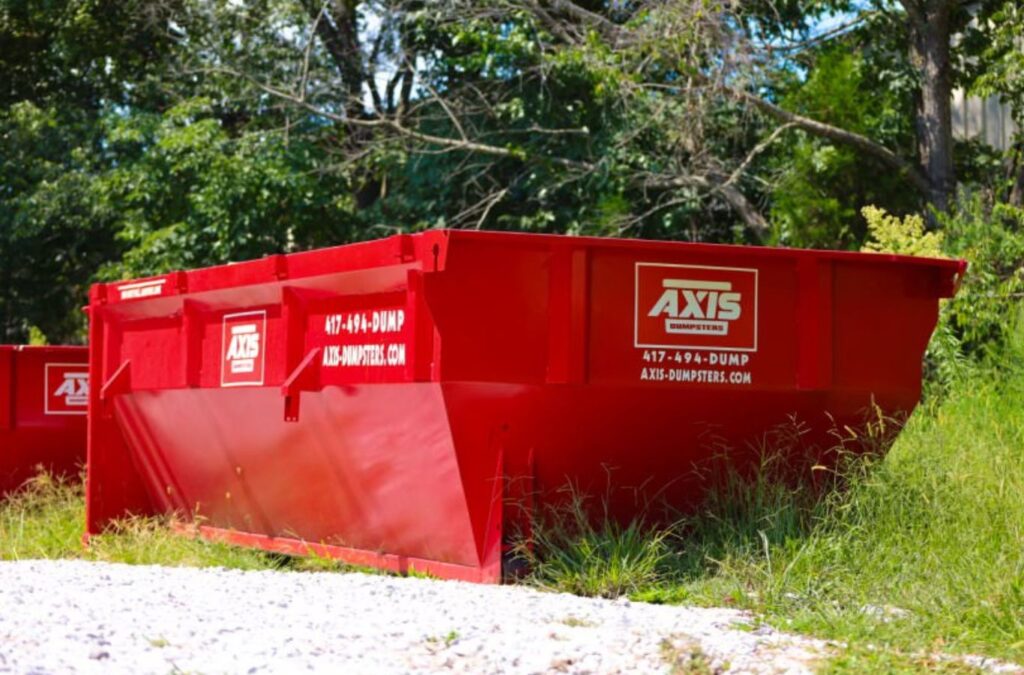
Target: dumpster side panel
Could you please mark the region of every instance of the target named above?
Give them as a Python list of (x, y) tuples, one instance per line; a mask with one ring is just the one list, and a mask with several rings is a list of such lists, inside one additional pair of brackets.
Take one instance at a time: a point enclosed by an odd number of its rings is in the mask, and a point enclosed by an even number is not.
[(0, 346), (0, 495), (17, 488), (42, 469), (56, 475), (74, 479), (79, 473), (85, 461), (85, 430), (88, 393), (87, 358), (85, 347)]
[[(443, 378), (487, 381), (506, 355), (526, 352), (534, 361), (519, 360), (516, 379), (545, 385), (515, 389), (467, 381), (448, 382), (446, 390), (459, 457), (489, 447), (495, 437), (505, 439), (507, 477), (529, 474), (533, 492), (551, 496), (569, 484), (581, 491), (610, 498), (614, 514), (628, 519), (641, 501), (654, 497), (679, 509), (695, 504), (709, 484), (707, 471), (726, 453), (736, 469), (751, 470), (764, 452), (779, 454), (796, 470), (827, 461), (837, 427), (861, 428), (876, 402), (887, 415), (903, 420), (915, 407), (920, 393), (920, 357), (937, 318), (937, 302), (956, 266), (897, 265), (881, 256), (830, 257), (813, 252), (730, 248), (726, 251), (684, 247), (613, 247), (582, 240), (545, 243), (540, 252), (519, 242), (502, 250), (507, 257), (529, 259), (522, 267), (481, 263), (497, 255), (492, 242), (454, 235), (444, 279), (432, 287), (431, 306), (445, 347), (457, 339), (460, 348), (444, 352)], [(473, 308), (483, 299), (514, 311), (490, 315), (486, 321), (460, 304), (468, 286)], [(521, 288), (528, 288), (537, 305), (548, 309), (546, 318), (516, 310)], [(640, 324), (654, 315), (663, 330), (660, 336)], [(753, 321), (731, 335), (745, 312)], [(710, 327), (722, 336), (698, 333)], [(669, 311), (655, 312), (660, 301)]]
[(939, 280), (933, 270), (915, 268), (843, 263), (836, 266), (835, 289), (835, 322), (836, 384), (838, 389), (865, 392), (882, 397), (879, 402), (886, 407), (898, 407), (909, 414), (920, 395), (922, 355), (938, 318), (937, 289)]
[(642, 382), (654, 387), (726, 388), (738, 393), (750, 389), (790, 389), (795, 386), (799, 329), (796, 315), (800, 284), (796, 261), (784, 255), (756, 262), (739, 249), (726, 255), (684, 249), (646, 252), (596, 249), (590, 253), (590, 319), (586, 348), (590, 356), (587, 381), (626, 386)]
[(15, 383), (13, 378), (14, 364), (14, 350), (7, 346), (0, 346), (0, 434), (8, 433), (13, 429), (14, 415)]
[(449, 577), (493, 582), (499, 578), (502, 544), (542, 506), (560, 503), (566, 485), (607, 501), (610, 515), (626, 521), (651, 502), (671, 512), (698, 503), (723, 454), (738, 469), (752, 471), (763, 451), (778, 453), (795, 472), (827, 456), (835, 426), (858, 426), (874, 401), (889, 415), (909, 414), (920, 395), (920, 357), (937, 316), (937, 299), (952, 293), (957, 264), (838, 253), (468, 232), (432, 232), (96, 288), (91, 316), (92, 370), (103, 391), (94, 391), (90, 439), (89, 532), (128, 512), (198, 515), (205, 535), (289, 553), (315, 552), (393, 570), (422, 569)]
[[(203, 522), (220, 528), (336, 546), (382, 551), (467, 566), (478, 566), (480, 561), (438, 385), (355, 387), (345, 390), (333, 387), (305, 395), (300, 421), (286, 424), (281, 415), (281, 394), (267, 388), (178, 390), (138, 392), (118, 400), (118, 424), (131, 431), (129, 443), (146, 468), (142, 473), (150, 495), (168, 495), (161, 509), (199, 517)], [(417, 448), (417, 453), (402, 453), (401, 448)]]
[(428, 276), (427, 298), (441, 338), (440, 377), (445, 380), (524, 383), (544, 381), (548, 360), (548, 300), (552, 294), (551, 268), (554, 263), (550, 247), (529, 240), (510, 242), (475, 241), (463, 243), (456, 239), (452, 244), (444, 273)]
[[(431, 318), (423, 303), (423, 267), (441, 263), (442, 252), (426, 238), (425, 262), (416, 260), (416, 247), (393, 239), (355, 248), (356, 258), (377, 266), (360, 270), (347, 255), (306, 254), (291, 260), (279, 259), (187, 274), (159, 296), (94, 306), (95, 364), (106, 384), (98, 398), (91, 459), (98, 465), (89, 496), (89, 531), (96, 534), (112, 519), (131, 513), (176, 512), (187, 518), (197, 515), (210, 535), (286, 552), (320, 550), (358, 564), (373, 564), (395, 569), (416, 568), (458, 578), (496, 581), (500, 570), (500, 457), (462, 463), (455, 450), (440, 386), (429, 381), (436, 365)], [(471, 514), (463, 483), (489, 485), (481, 520)]]

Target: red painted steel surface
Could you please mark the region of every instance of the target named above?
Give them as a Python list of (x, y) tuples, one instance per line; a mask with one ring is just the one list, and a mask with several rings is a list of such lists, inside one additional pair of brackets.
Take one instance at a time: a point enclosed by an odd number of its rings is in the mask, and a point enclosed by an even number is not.
[(92, 288), (90, 314), (92, 392), (89, 439), (87, 512), (89, 534), (127, 513), (197, 513), (205, 535), (284, 552), (311, 551), (392, 570), (420, 569), (451, 578), (499, 581), (503, 538), (514, 521), (571, 481), (583, 492), (602, 493), (613, 483), (612, 513), (626, 518), (640, 498), (656, 497), (680, 508), (693, 503), (703, 485), (692, 469), (726, 447), (741, 460), (785, 424), (801, 423), (800, 452), (821, 452), (836, 425), (857, 425), (873, 401), (889, 414), (910, 414), (920, 396), (921, 356), (937, 319), (938, 299), (953, 295), (965, 263), (884, 255), (459, 231), (430, 232)]
[(87, 362), (88, 355), (86, 347), (15, 346), (0, 345), (0, 496), (7, 494), (35, 475), (40, 466), (57, 475), (75, 478), (84, 464), (86, 453), (86, 417), (88, 398)]

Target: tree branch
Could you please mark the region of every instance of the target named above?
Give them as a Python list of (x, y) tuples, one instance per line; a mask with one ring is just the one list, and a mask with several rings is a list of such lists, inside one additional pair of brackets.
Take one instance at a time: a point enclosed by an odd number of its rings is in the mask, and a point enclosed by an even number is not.
[(787, 123), (778, 127), (764, 140), (752, 149), (751, 151), (743, 161), (730, 175), (722, 186), (728, 186), (737, 182), (756, 157), (760, 154), (780, 136), (787, 130), (794, 127), (795, 123)]
[(882, 145), (862, 135), (791, 112), (748, 92), (731, 88), (726, 89), (736, 97), (749, 103), (763, 112), (785, 123), (790, 124), (807, 132), (854, 148), (877, 159), (906, 177), (916, 189), (927, 195), (929, 188), (929, 181), (915, 164), (901, 157)]

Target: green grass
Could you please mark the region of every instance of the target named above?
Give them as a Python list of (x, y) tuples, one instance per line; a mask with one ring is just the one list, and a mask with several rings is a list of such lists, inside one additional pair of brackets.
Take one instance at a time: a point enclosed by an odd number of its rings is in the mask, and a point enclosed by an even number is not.
[(582, 595), (611, 598), (638, 593), (651, 588), (661, 587), (670, 582), (678, 533), (676, 528), (651, 529), (641, 517), (626, 525), (621, 525), (607, 518), (591, 518), (594, 506), (588, 498), (571, 488), (566, 488), (567, 497), (564, 503), (548, 507), (531, 529), (529, 536), (514, 536), (513, 554), (528, 572), (524, 578), (525, 582), (545, 589)]
[(861, 646), (855, 646), (844, 651), (820, 664), (818, 671), (824, 675), (834, 675), (850, 673), (885, 673), (889, 675), (900, 675), (916, 673), (937, 673), (943, 675), (980, 675), (986, 671), (961, 661), (941, 658), (935, 655), (918, 654), (914, 655), (904, 654), (890, 650)]
[[(975, 377), (942, 400), (920, 408), (884, 459), (849, 463), (834, 480), (844, 488), (821, 500), (813, 491), (775, 480), (775, 466), (767, 461), (759, 481), (724, 480), (700, 513), (668, 528), (651, 529), (642, 518), (627, 526), (588, 520), (586, 499), (575, 494), (561, 510), (548, 513), (550, 526), (534, 529), (534, 539), (519, 549), (532, 567), (523, 582), (585, 595), (613, 597), (624, 594), (641, 601), (739, 606), (777, 627), (840, 641), (849, 646), (821, 667), (827, 672), (974, 672), (961, 662), (936, 660), (935, 655), (976, 653), (1024, 663), (1024, 370), (1008, 367), (999, 376)], [(0, 559), (77, 558), (118, 562), (262, 569), (336, 570), (345, 567), (321, 558), (296, 559), (173, 534), (164, 519), (129, 520), (82, 548), (83, 501), (80, 489), (41, 476), (26, 490), (0, 505)], [(882, 440), (891, 429), (876, 422), (869, 434)]]
[[(544, 587), (592, 595), (627, 593), (639, 601), (745, 607), (776, 627), (841, 641), (850, 647), (825, 667), (828, 672), (915, 672), (923, 670), (974, 672), (960, 662), (935, 661), (930, 655), (978, 653), (1024, 663), (1024, 375), (1013, 369), (998, 377), (976, 378), (943, 400), (918, 410), (885, 458), (845, 462), (838, 474), (828, 474), (840, 488), (822, 499), (819, 492), (780, 481), (770, 460), (755, 481), (723, 480), (698, 515), (665, 529), (643, 528), (640, 519), (630, 528), (582, 523), (571, 509), (558, 525), (542, 527), (533, 544), (534, 572), (527, 580)], [(891, 421), (877, 420), (867, 431), (880, 443), (893, 428)]]
[(1019, 377), (998, 385), (977, 383), (934, 409), (915, 416), (885, 460), (852, 477), (850, 488), (819, 506), (807, 526), (794, 529), (792, 514), (800, 505), (765, 510), (757, 520), (761, 543), (734, 538), (732, 528), (709, 526), (691, 546), (699, 553), (708, 552), (705, 573), (679, 583), (691, 599), (717, 604), (726, 596), (765, 615), (777, 625), (851, 642), (880, 645), (908, 653), (921, 650), (974, 651), (1024, 662), (1024, 381)]
[(172, 530), (172, 522), (165, 518), (136, 518), (117, 522), (110, 532), (90, 539), (88, 547), (83, 546), (84, 501), (81, 485), (58, 481), (41, 473), (22, 490), (0, 503), (0, 560), (41, 559), (79, 559), (138, 564), (203, 567), (214, 566), (247, 570), (277, 569), (310, 570), (335, 570), (345, 568), (337, 562), (315, 557), (294, 558), (181, 535)]

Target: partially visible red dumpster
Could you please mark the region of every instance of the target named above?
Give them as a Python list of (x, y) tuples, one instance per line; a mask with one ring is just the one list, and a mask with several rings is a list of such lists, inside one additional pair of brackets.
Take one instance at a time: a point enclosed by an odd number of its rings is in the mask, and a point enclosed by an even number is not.
[[(90, 312), (92, 392), (87, 487), (88, 533), (97, 533), (118, 516), (175, 512), (198, 520), (204, 534), (282, 552), (316, 552), (360, 564), (480, 581), (499, 581), (503, 543), (512, 513), (538, 507), (569, 482), (582, 492), (602, 493), (608, 483), (685, 508), (701, 492), (694, 466), (726, 447), (743, 456), (782, 424), (799, 422), (799, 443), (811, 451), (829, 446), (829, 430), (857, 425), (872, 404), (889, 414), (909, 414), (920, 397), (922, 354), (937, 319), (938, 300), (954, 293), (964, 262), (867, 254), (460, 231), (435, 231), (92, 288)], [(613, 514), (627, 518), (632, 504), (616, 502)]]
[(58, 476), (75, 477), (85, 463), (86, 417), (88, 398), (88, 353), (86, 347), (54, 346), (16, 346), (0, 345), (0, 497), (19, 487), (42, 468)]

